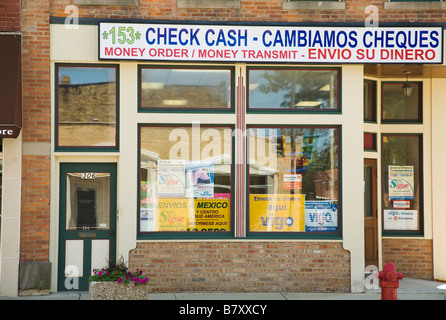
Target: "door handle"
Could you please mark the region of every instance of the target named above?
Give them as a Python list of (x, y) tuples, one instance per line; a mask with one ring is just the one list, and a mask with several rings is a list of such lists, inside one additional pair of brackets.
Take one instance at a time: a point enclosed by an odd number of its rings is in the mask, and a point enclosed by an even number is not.
[(110, 231), (110, 235), (113, 235), (111, 236), (115, 235), (115, 231)]

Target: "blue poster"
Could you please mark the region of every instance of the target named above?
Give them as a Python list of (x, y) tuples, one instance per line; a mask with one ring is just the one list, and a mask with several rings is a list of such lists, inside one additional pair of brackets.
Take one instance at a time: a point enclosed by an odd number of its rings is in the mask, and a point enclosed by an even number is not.
[(306, 201), (305, 206), (305, 232), (338, 232), (338, 215), (337, 204), (333, 204), (328, 201)]

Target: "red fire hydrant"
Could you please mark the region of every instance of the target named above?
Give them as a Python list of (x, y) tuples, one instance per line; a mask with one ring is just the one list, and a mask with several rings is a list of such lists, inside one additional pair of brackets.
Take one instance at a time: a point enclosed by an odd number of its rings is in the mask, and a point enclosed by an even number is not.
[(400, 286), (398, 281), (404, 278), (403, 274), (399, 272), (396, 272), (394, 265), (388, 261), (384, 267), (383, 271), (380, 271), (378, 276), (380, 281), (379, 282), (381, 289), (381, 300), (397, 300), (397, 288)]

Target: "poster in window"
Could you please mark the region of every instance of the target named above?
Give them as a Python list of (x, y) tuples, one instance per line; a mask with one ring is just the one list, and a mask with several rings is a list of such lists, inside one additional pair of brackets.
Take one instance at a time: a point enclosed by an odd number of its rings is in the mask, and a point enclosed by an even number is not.
[(186, 166), (186, 184), (187, 188), (186, 195), (187, 197), (200, 198), (212, 198), (214, 195), (214, 167), (213, 162), (198, 161), (194, 162), (188, 162)]
[(301, 190), (302, 188), (302, 174), (284, 174), (283, 177), (284, 189), (287, 190)]
[(158, 171), (157, 173), (158, 197), (176, 197), (185, 195), (185, 160), (158, 160)]
[(230, 231), (230, 202), (229, 198), (223, 197), (220, 199), (162, 198), (159, 199), (158, 207), (157, 226), (157, 231), (168, 232), (195, 231)]
[(305, 232), (338, 232), (338, 219), (337, 204), (333, 204), (328, 201), (307, 201), (305, 204)]
[(418, 210), (384, 210), (384, 230), (418, 230)]
[(141, 181), (140, 196), (140, 231), (144, 232), (149, 231), (154, 231), (154, 221), (155, 209), (157, 205), (156, 183), (151, 181)]
[(388, 180), (389, 186), (389, 199), (414, 199), (414, 166), (397, 166), (389, 165), (389, 176)]
[(250, 209), (249, 213), (250, 227), (250, 231), (257, 232), (300, 232), (304, 231), (305, 208), (305, 195), (299, 194), (295, 195), (279, 194), (270, 195), (256, 194), (251, 194), (249, 203)]

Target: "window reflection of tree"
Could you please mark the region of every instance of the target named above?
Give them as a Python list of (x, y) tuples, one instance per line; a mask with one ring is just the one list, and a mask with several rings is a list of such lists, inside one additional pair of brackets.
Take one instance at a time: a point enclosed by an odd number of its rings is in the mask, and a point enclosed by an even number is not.
[[(260, 130), (252, 130), (255, 136), (255, 141), (266, 139), (271, 143), (282, 143), (282, 146), (277, 146), (277, 164), (279, 164), (275, 173), (269, 172), (277, 168), (266, 167), (260, 159), (256, 159), (260, 163), (250, 162), (250, 175), (249, 188), (251, 194), (272, 194), (286, 192), (292, 194), (305, 194), (306, 200), (325, 200), (338, 201), (338, 140), (336, 128), (269, 128)], [(281, 185), (277, 185), (284, 174), (293, 174), (291, 173), (302, 174), (302, 189), (298, 189), (284, 190)], [(304, 168), (298, 168), (297, 161), (304, 153), (308, 154), (312, 159), (311, 163)], [(311, 146), (305, 145), (304, 139), (311, 137), (313, 142)], [(282, 160), (286, 157), (290, 158), (290, 161), (286, 161), (286, 165)], [(269, 136), (263, 136), (267, 131)], [(252, 157), (258, 154), (256, 153), (250, 156)], [(276, 178), (270, 176), (272, 173)], [(271, 151), (270, 147), (265, 148)], [(250, 151), (255, 152), (255, 148)], [(277, 137), (283, 137), (278, 140)]]
[(321, 102), (310, 109), (330, 109), (335, 108), (335, 96), (334, 91), (337, 86), (334, 79), (335, 73), (334, 71), (300, 70), (265, 70), (259, 78), (265, 79), (259, 86), (259, 91), (264, 94), (273, 93), (279, 93), (283, 92), (283, 99), (277, 106), (273, 105), (269, 108), (286, 108), (290, 109), (297, 108), (298, 102), (311, 101)]
[(420, 87), (418, 83), (410, 83), (413, 88), (412, 95), (408, 97), (402, 94), (401, 87), (403, 83), (383, 83), (382, 92), (382, 116), (383, 120), (409, 121), (420, 120), (421, 118)]

